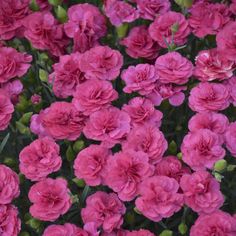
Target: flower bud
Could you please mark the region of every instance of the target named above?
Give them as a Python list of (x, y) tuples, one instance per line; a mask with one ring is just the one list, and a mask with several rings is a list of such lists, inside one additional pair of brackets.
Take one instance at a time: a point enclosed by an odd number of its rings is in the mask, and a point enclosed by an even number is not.
[(56, 14), (57, 18), (61, 23), (65, 23), (67, 20), (67, 14), (66, 10), (62, 7), (61, 6), (57, 6), (56, 10)]
[(222, 172), (226, 169), (227, 165), (227, 161), (223, 159), (218, 161), (217, 161), (214, 166), (214, 170), (218, 172)]
[(25, 125), (27, 125), (30, 121), (31, 117), (33, 114), (33, 112), (29, 112), (27, 113), (26, 113), (20, 118), (19, 122)]
[(178, 229), (181, 235), (187, 234), (186, 233), (188, 229), (187, 225), (186, 224), (182, 222), (178, 227)]
[(73, 145), (73, 149), (75, 153), (77, 153), (83, 149), (84, 147), (84, 141), (83, 140), (80, 140), (76, 141)]
[(162, 231), (163, 232), (159, 235), (162, 236), (172, 236), (173, 234), (173, 232), (169, 230), (166, 230)]
[(84, 188), (86, 184), (84, 180), (82, 179), (75, 178), (71, 180), (80, 188)]
[(48, 72), (42, 69), (39, 69), (39, 77), (42, 82), (47, 82), (48, 80)]
[(183, 7), (188, 8), (190, 8), (192, 6), (193, 2), (193, 0), (175, 0), (175, 1), (179, 6), (183, 8)]
[(71, 146), (68, 146), (66, 153), (66, 157), (69, 162), (70, 162), (74, 160), (76, 155), (75, 154)]
[(168, 150), (170, 153), (170, 154), (175, 155), (177, 152), (177, 145), (175, 141), (173, 140), (172, 140), (169, 145)]
[(125, 23), (120, 26), (116, 28), (116, 31), (119, 39), (121, 39), (125, 37), (127, 33), (129, 25), (126, 23)]
[(35, 11), (39, 11), (40, 9), (37, 3), (36, 4), (36, 0), (31, 0), (30, 7), (31, 10)]

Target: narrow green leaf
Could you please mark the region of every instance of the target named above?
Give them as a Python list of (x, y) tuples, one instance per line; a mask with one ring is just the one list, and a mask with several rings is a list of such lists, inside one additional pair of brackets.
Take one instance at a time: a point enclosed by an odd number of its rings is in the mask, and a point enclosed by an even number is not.
[(8, 133), (4, 138), (0, 145), (0, 154), (1, 154), (10, 136), (10, 133)]

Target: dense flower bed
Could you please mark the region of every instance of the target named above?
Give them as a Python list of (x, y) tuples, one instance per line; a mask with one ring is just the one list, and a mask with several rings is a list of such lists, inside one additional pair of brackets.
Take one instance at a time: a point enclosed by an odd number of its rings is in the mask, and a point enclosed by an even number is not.
[(0, 236), (80, 236), (169, 236), (173, 235), (208, 236), (236, 236), (236, 75), (236, 1), (186, 0), (86, 0), (0, 0), (0, 191)]

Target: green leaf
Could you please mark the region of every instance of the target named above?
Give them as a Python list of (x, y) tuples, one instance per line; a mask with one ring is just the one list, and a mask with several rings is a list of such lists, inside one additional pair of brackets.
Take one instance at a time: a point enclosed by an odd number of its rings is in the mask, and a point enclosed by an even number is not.
[(84, 203), (86, 199), (88, 194), (90, 191), (90, 187), (87, 185), (86, 185), (82, 193), (81, 198), (82, 202)]
[(4, 138), (0, 145), (0, 154), (1, 154), (10, 136), (10, 133), (8, 133)]
[(18, 121), (25, 125), (27, 125), (30, 121), (31, 117), (33, 114), (33, 112), (29, 112), (27, 113), (26, 113), (21, 117), (22, 118)]

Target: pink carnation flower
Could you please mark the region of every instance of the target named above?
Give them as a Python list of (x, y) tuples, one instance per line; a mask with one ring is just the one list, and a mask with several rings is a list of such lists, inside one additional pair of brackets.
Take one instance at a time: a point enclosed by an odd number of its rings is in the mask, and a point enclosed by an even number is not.
[(72, 102), (76, 108), (80, 111), (82, 111), (85, 115), (89, 115), (94, 112), (99, 110), (110, 106), (112, 101), (116, 100), (118, 97), (118, 93), (113, 89), (112, 84), (108, 81), (104, 81), (95, 79), (91, 79), (82, 84), (78, 86), (74, 94), (74, 98)]
[(195, 222), (190, 231), (190, 236), (200, 236), (198, 235), (205, 236), (213, 235), (226, 236), (231, 236), (236, 235), (236, 219), (234, 218), (230, 215), (229, 214), (219, 210), (220, 211), (216, 211), (211, 214), (201, 214)]
[(224, 84), (228, 87), (230, 94), (230, 101), (235, 107), (236, 105), (236, 76), (231, 77), (230, 79), (226, 80)]
[(137, 26), (132, 28), (129, 33), (127, 37), (120, 41), (120, 44), (126, 47), (126, 53), (131, 57), (136, 59), (141, 58), (149, 59), (150, 60), (156, 58), (158, 54), (160, 48), (158, 44), (149, 35), (147, 27), (144, 25), (140, 25), (142, 26)]
[(171, 217), (174, 213), (179, 211), (183, 205), (183, 195), (178, 193), (179, 185), (175, 179), (164, 176), (153, 176), (143, 181), (140, 187), (140, 196), (136, 199), (135, 204), (138, 210), (146, 217), (154, 222), (158, 222), (165, 218)]
[(207, 81), (220, 80), (220, 81), (228, 78), (231, 77), (236, 66), (234, 62), (230, 61), (226, 58), (215, 48), (213, 49), (200, 51), (197, 56), (195, 61), (196, 65), (195, 69), (194, 74), (199, 80), (205, 82)]
[(24, 20), (24, 28), (25, 26), (24, 36), (31, 42), (32, 46), (36, 48), (37, 49), (44, 50), (48, 50), (51, 54), (55, 56), (59, 56), (63, 54), (65, 48), (68, 43), (68, 41), (65, 37), (63, 29), (63, 25), (58, 24), (58, 23), (52, 14), (49, 12), (43, 11), (45, 12), (36, 12), (31, 14), (27, 17)]
[(153, 233), (148, 230), (142, 229), (138, 230), (129, 232), (126, 232), (124, 236), (155, 236)]
[(19, 167), (21, 172), (29, 179), (33, 181), (38, 181), (42, 180), (48, 176), (50, 174), (59, 170), (61, 166), (62, 162), (59, 152), (60, 150), (59, 145), (58, 145), (51, 139), (47, 137), (43, 138), (41, 138), (34, 141), (29, 145), (25, 147), (24, 148), (20, 153), (19, 157), (20, 163)]
[(113, 80), (117, 78), (120, 73), (120, 70), (123, 64), (123, 58), (120, 52), (116, 50), (114, 50), (107, 46), (97, 46), (85, 52), (82, 56), (83, 60), (80, 60), (79, 66), (80, 64), (81, 71), (85, 73), (85, 77), (88, 78), (95, 79), (95, 78), (103, 80)]
[(91, 186), (95, 186), (99, 185), (103, 183), (103, 179), (105, 176), (105, 166), (107, 162), (108, 158), (111, 153), (108, 149), (102, 146), (98, 145), (91, 145), (81, 151), (80, 151), (75, 160), (74, 165), (74, 170), (76, 177), (80, 179), (84, 179), (87, 185)]
[(10, 205), (0, 205), (0, 228), (1, 236), (18, 236), (20, 232), (21, 228), (21, 222), (19, 218), (18, 217), (18, 211), (16, 207), (12, 205), (8, 204)]
[[(20, 193), (19, 184), (19, 179), (17, 174), (12, 170), (8, 167), (4, 165), (0, 165), (0, 205), (3, 204), (7, 204), (11, 203), (14, 199), (18, 197)], [(0, 223), (0, 227), (1, 229), (1, 225)]]
[(236, 156), (236, 145), (235, 147), (236, 139), (236, 122), (233, 122), (232, 124), (231, 122), (227, 129), (225, 135), (225, 141), (226, 147), (235, 158)]
[(143, 152), (138, 152), (131, 150), (128, 150), (117, 153), (109, 159), (107, 166), (107, 172), (105, 176), (105, 184), (109, 187), (114, 191), (118, 193), (119, 198), (123, 201), (130, 201), (134, 199), (138, 194), (139, 187), (141, 182), (153, 174), (154, 167), (149, 164), (149, 160), (148, 155)]
[(98, 8), (90, 4), (87, 3), (83, 4), (78, 4), (71, 6), (68, 10), (68, 16), (69, 20), (64, 25), (65, 32), (69, 38), (73, 38), (74, 42), (74, 51), (78, 51), (82, 53), (98, 44), (98, 40), (106, 34), (106, 21), (104, 16), (100, 12)]
[(236, 15), (236, 1), (234, 0), (232, 0), (230, 5), (229, 8), (230, 12), (235, 15)]
[(126, 141), (122, 144), (122, 150), (126, 150), (130, 149), (136, 151), (142, 151), (148, 155), (150, 163), (155, 164), (161, 161), (162, 158), (164, 153), (167, 149), (167, 142), (162, 132), (155, 126), (149, 124), (133, 128), (129, 134)]
[(123, 90), (126, 93), (138, 92), (142, 95), (148, 94), (153, 90), (155, 86), (155, 82), (158, 78), (155, 72), (155, 69), (153, 65), (145, 64), (139, 64), (135, 66), (129, 66), (128, 69), (124, 70), (123, 71), (121, 75), (122, 80), (124, 80), (126, 84), (126, 85)]
[(125, 104), (122, 109), (123, 110), (128, 113), (131, 119), (131, 125), (134, 126), (138, 126), (143, 125), (146, 123), (153, 124), (159, 127), (160, 127), (161, 123), (161, 118), (162, 120), (163, 115), (160, 111), (155, 109), (154, 104), (148, 99), (141, 97), (136, 97), (132, 99), (131, 99), (128, 104), (129, 105)]
[(207, 129), (200, 129), (199, 131), (193, 132), (190, 133), (185, 136), (183, 142), (181, 146), (181, 150), (183, 154), (183, 161), (189, 165), (193, 170), (203, 170), (206, 168), (212, 169), (215, 162), (219, 160), (224, 158), (225, 154), (225, 150), (221, 147), (222, 142), (219, 138), (218, 135)]
[(42, 113), (41, 122), (42, 127), (44, 128), (47, 134), (48, 134), (55, 139), (58, 140), (62, 139), (75, 140), (79, 137), (83, 129), (85, 122), (85, 116), (80, 112), (76, 110), (72, 103), (64, 102), (55, 102), (51, 104), (51, 105), (47, 110), (46, 112)]
[(126, 112), (122, 111), (115, 107), (111, 107), (109, 108), (103, 109), (98, 111), (91, 114), (87, 123), (83, 131), (85, 136), (89, 139), (97, 140), (98, 141), (102, 141), (103, 144), (109, 147), (113, 147), (116, 143), (120, 143), (125, 136), (129, 133), (130, 129), (130, 118), (128, 114)]
[(35, 218), (44, 221), (49, 221), (53, 222), (57, 219), (68, 211), (72, 203), (70, 196), (70, 191), (67, 187), (67, 181), (61, 178), (55, 179), (47, 178), (39, 182), (38, 182), (31, 187), (28, 195), (29, 199), (33, 204), (30, 208), (30, 214)]
[(224, 26), (226, 24), (230, 21), (230, 13), (228, 8), (227, 5), (218, 3), (212, 3), (204, 2), (200, 1), (193, 5), (190, 10), (189, 24), (192, 29), (194, 35), (195, 35), (200, 38), (202, 38), (206, 36), (207, 35), (213, 35), (220, 31)]
[(118, 198), (116, 194), (112, 193), (109, 194), (104, 192), (98, 191), (92, 195), (89, 196), (86, 200), (86, 207), (81, 210), (81, 213), (82, 219), (84, 223), (93, 222), (95, 223), (96, 227), (102, 227), (104, 231), (110, 233), (115, 229), (119, 229), (123, 222), (123, 218), (122, 218), (126, 210), (125, 206), (124, 205)]
[(159, 78), (160, 82), (165, 84), (172, 83), (181, 85), (187, 83), (193, 72), (193, 66), (191, 62), (186, 58), (182, 56), (177, 52), (170, 52), (168, 53), (163, 55), (157, 58), (155, 64), (156, 73)]
[(137, 0), (137, 7), (141, 18), (153, 21), (158, 15), (163, 14), (169, 11), (170, 9), (170, 4), (169, 0), (164, 1), (162, 0)]
[[(190, 33), (190, 31), (187, 20), (185, 18), (181, 13), (170, 11), (168, 11), (162, 15), (158, 16), (155, 20), (150, 26), (149, 29), (149, 33), (152, 38), (156, 41), (157, 41), (160, 46), (167, 49), (168, 45), (167, 44), (171, 45), (172, 44), (178, 45), (182, 45), (186, 43), (187, 39), (187, 37)], [(173, 30), (176, 31), (173, 35)], [(173, 38), (173, 43), (172, 41)]]
[(226, 109), (229, 105), (229, 101), (230, 95), (228, 87), (222, 84), (205, 82), (201, 82), (195, 87), (191, 90), (189, 98), (189, 105), (192, 110), (197, 112), (201, 112), (218, 111)]
[(30, 64), (29, 64), (32, 60), (32, 56), (25, 53), (23, 53), (17, 52), (17, 50), (13, 48), (9, 47), (0, 47), (0, 84), (3, 83), (7, 82), (11, 79), (17, 77), (22, 77), (28, 70), (30, 66)]
[(183, 191), (185, 203), (188, 206), (195, 211), (200, 214), (208, 214), (212, 213), (223, 205), (224, 201), (224, 198), (220, 190), (220, 185), (215, 178), (213, 178), (211, 174), (206, 171), (196, 171), (198, 172), (194, 172), (191, 176), (190, 174), (183, 175), (180, 182), (180, 186)]
[(79, 63), (81, 59), (79, 53), (76, 53), (68, 55), (60, 56), (60, 62), (53, 65), (54, 72), (49, 75), (49, 80), (50, 82), (53, 86), (53, 91), (57, 97), (63, 98), (67, 98), (68, 96), (72, 96), (76, 89), (76, 85), (83, 83), (86, 79), (83, 72), (82, 72), (80, 68)]
[(109, 19), (112, 25), (116, 26), (120, 26), (122, 23), (127, 22), (132, 22), (136, 20), (139, 16), (138, 11), (128, 3), (118, 0), (105, 0), (104, 2), (104, 6), (103, 6), (105, 14)]

